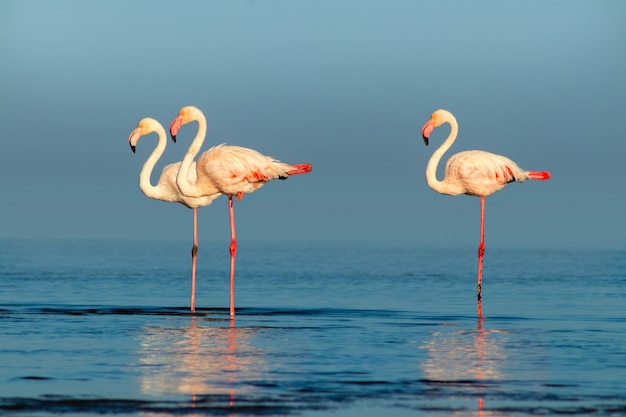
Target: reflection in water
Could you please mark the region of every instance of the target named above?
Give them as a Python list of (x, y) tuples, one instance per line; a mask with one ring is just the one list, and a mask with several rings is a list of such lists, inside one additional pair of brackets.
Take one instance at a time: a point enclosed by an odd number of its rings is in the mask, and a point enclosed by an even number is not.
[(478, 403), (479, 415), (482, 415), (483, 403), (482, 387), (487, 383), (503, 379), (505, 377), (501, 369), (506, 356), (501, 347), (502, 339), (493, 336), (505, 333), (499, 330), (488, 330), (483, 328), (484, 317), (479, 317), (476, 330), (443, 331), (433, 332), (432, 337), (421, 347), (428, 351), (427, 358), (420, 366), (429, 381), (434, 383), (451, 384), (457, 383), (464, 388), (474, 389), (476, 394), (479, 398)]
[(228, 327), (216, 327), (216, 323), (207, 321), (208, 325), (203, 325), (198, 317), (192, 316), (189, 326), (173, 327), (159, 327), (151, 325), (145, 327), (141, 339), (141, 347), (138, 353), (140, 357), (140, 388), (142, 393), (154, 396), (189, 395), (193, 405), (198, 396), (223, 395), (228, 399), (228, 405), (233, 406), (237, 396), (245, 392), (247, 381), (260, 379), (264, 372), (263, 352), (250, 344), (255, 332), (253, 329), (235, 327), (234, 319), (230, 321)]

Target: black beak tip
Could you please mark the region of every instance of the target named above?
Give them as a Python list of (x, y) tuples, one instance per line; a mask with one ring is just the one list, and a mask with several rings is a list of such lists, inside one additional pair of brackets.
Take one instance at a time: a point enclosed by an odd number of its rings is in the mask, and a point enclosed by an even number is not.
[(423, 136), (423, 139), (426, 146), (428, 146), (429, 142), (429, 138), (425, 136)]
[(132, 152), (135, 153), (136, 149), (136, 147), (132, 145), (130, 145)]
[(176, 143), (176, 135), (171, 135), (171, 138), (174, 143)]

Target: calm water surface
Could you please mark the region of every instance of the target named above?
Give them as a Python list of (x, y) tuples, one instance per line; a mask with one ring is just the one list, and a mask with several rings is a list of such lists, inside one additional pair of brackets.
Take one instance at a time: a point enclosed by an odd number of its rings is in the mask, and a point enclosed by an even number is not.
[(240, 242), (237, 264), (236, 320), (228, 317), (228, 250), (213, 244), (200, 245), (196, 315), (189, 312), (189, 245), (184, 242), (0, 240), (0, 414), (17, 416), (176, 415), (429, 416), (626, 415), (626, 251), (507, 250), (489, 249), (485, 257), (483, 293), (484, 319), (476, 318), (475, 291), (475, 248), (438, 249), (288, 244), (261, 246)]

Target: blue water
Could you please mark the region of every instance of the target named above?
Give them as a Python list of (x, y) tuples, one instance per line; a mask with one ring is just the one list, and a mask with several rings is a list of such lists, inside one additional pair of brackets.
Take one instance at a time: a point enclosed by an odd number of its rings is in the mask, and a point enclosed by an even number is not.
[(445, 416), (626, 415), (626, 251), (522, 250), (487, 248), (484, 267), (483, 298), (484, 319), (476, 318), (475, 286), (476, 248), (430, 249), (412, 247), (275, 244), (268, 245), (240, 242), (237, 261), (236, 320), (228, 317), (228, 249), (211, 243), (200, 244), (196, 315), (188, 312), (190, 261), (188, 242), (97, 241), (83, 240), (0, 240), (0, 414), (20, 416), (175, 415), (255, 416), (259, 415), (344, 416)]

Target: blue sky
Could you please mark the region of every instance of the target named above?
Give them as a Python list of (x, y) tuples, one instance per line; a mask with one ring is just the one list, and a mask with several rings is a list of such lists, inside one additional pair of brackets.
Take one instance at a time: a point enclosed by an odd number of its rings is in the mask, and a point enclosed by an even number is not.
[[(626, 148), (623, 123), (626, 106), (626, 5), (623, 1), (379, 1), (357, 0), (333, 1), (111, 1), (103, 2), (6, 0), (0, 3), (0, 119), (2, 126), (0, 177), (3, 193), (0, 209), (0, 237), (63, 237), (191, 239), (191, 211), (181, 205), (150, 200), (138, 190), (138, 171), (156, 143), (156, 136), (142, 138), (134, 155), (126, 140), (141, 118), (152, 116), (167, 126), (182, 106), (194, 104), (205, 112), (209, 126), (205, 147), (222, 142), (250, 147), (289, 163), (313, 163), (311, 174), (271, 183), (235, 204), (239, 241), (384, 242), (417, 245), (478, 245), (479, 199), (467, 196), (442, 196), (427, 187), (424, 176), (427, 159), (448, 133), (446, 127), (434, 131), (429, 148), (424, 146), (419, 130), (435, 109), (445, 108), (455, 113), (460, 125), (459, 138), (446, 156), (467, 149), (482, 149), (508, 156), (526, 169), (551, 171), (552, 180), (511, 185), (486, 200), (486, 247), (626, 247), (626, 189), (622, 173)], [(200, 240), (229, 241), (227, 200), (223, 197), (200, 211)], [(164, 164), (181, 160), (196, 128), (190, 125), (182, 128), (179, 143), (169, 144), (152, 182)]]

